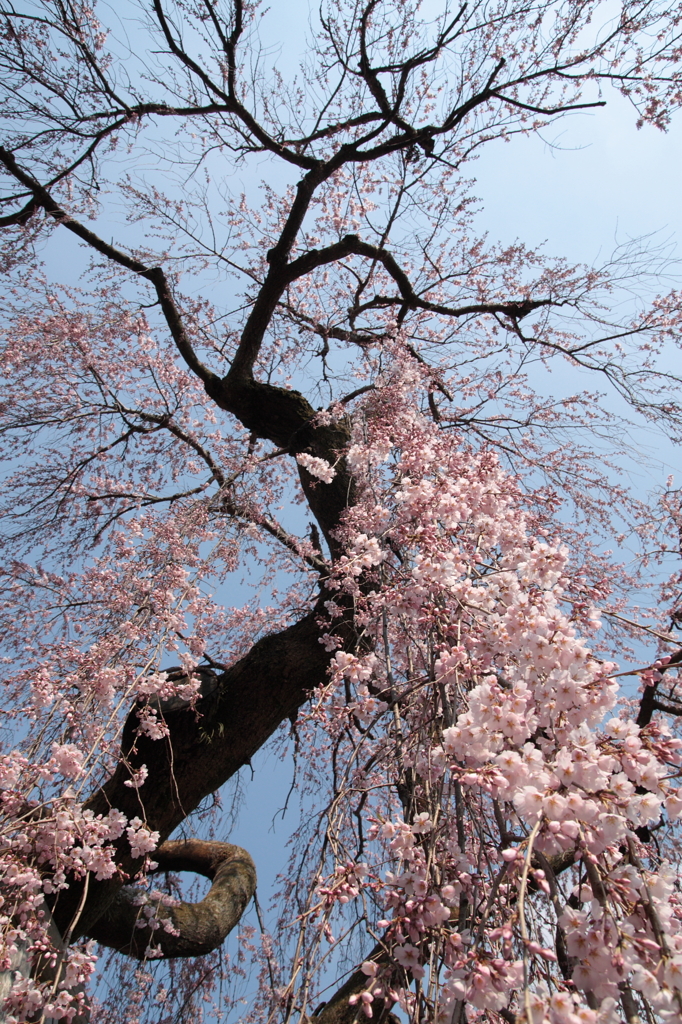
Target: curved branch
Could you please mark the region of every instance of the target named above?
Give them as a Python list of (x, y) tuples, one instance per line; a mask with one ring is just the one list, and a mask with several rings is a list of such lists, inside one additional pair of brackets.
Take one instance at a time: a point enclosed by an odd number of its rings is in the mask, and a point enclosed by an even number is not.
[(0, 217), (0, 227), (4, 227), (16, 225), (22, 226), (26, 224), (39, 208), (39, 205), (35, 198), (31, 198), (23, 208), (15, 213)]
[(453, 307), (431, 302), (420, 297), (414, 290), (408, 276), (387, 249), (364, 242), (357, 235), (346, 235), (341, 241), (319, 250), (313, 249), (287, 265), (286, 272), (288, 284), (319, 267), (339, 260), (350, 255), (363, 256), (380, 263), (395, 282), (401, 297), (387, 297), (375, 295), (373, 299), (353, 311), (360, 312), (365, 309), (380, 306), (399, 305), (457, 317), (481, 313), (500, 313), (519, 320), (537, 308), (563, 304), (550, 298), (503, 302), (482, 302)]
[(89, 937), (122, 953), (142, 959), (148, 957), (151, 949), (155, 958), (193, 957), (206, 954), (219, 947), (238, 922), (256, 889), (256, 870), (252, 859), (246, 850), (228, 843), (193, 839), (185, 841), (168, 841), (161, 845), (154, 855), (160, 871), (187, 871), (203, 875), (211, 880), (212, 886), (204, 899), (197, 903), (182, 902), (173, 906), (164, 905), (163, 899), (150, 897), (144, 890), (130, 886), (122, 888), (105, 913), (89, 931)]

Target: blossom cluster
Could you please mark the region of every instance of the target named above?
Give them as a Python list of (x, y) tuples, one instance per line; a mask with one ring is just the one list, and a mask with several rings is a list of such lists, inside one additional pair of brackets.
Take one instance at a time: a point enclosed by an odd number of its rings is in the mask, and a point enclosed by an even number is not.
[[(346, 551), (328, 582), (336, 603), (351, 595), (374, 642), (372, 654), (334, 653), (330, 681), (310, 719), (338, 746), (344, 729), (352, 728), (372, 767), (355, 773), (344, 795), (350, 813), (360, 792), (374, 857), (359, 899), (381, 906), (382, 950), (362, 967), (368, 981), (350, 999), (369, 1018), (376, 1000), (399, 1001), (406, 1012), (414, 1012), (414, 983), (425, 985), (433, 1018), (446, 1024), (466, 1005), (469, 1018), (502, 1011), (527, 1017), (529, 1024), (608, 1024), (620, 1020), (621, 1006), (640, 1005), (663, 1021), (682, 1022), (682, 907), (675, 888), (675, 845), (657, 856), (651, 845), (652, 829), (668, 829), (682, 814), (682, 789), (676, 785), (682, 763), (682, 744), (661, 717), (638, 726), (628, 705), (618, 708), (617, 665), (593, 654), (589, 643), (601, 627), (596, 607), (574, 611), (570, 550), (562, 541), (534, 530), (534, 510), (490, 451), (466, 449), (420, 418), (393, 393), (390, 418), (383, 419), (377, 398), (353, 458), (368, 473), (366, 499), (346, 518)], [(403, 806), (397, 809), (384, 796), (391, 784), (398, 788)], [(341, 835), (352, 826), (336, 814), (331, 834)], [(330, 901), (337, 890), (331, 878), (324, 889)]]

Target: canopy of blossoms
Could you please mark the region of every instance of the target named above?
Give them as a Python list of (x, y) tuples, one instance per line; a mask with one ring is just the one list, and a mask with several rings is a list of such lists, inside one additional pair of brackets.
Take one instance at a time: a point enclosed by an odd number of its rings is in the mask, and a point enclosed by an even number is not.
[[(0, 518), (0, 1019), (10, 1024), (210, 1024), (227, 1018), (247, 1024), (682, 1024), (680, 647), (682, 502), (672, 480), (652, 496), (629, 484), (630, 419), (678, 444), (682, 435), (680, 292), (657, 293), (666, 261), (628, 242), (604, 267), (573, 266), (519, 242), (499, 244), (476, 232), (467, 163), (480, 147), (539, 132), (567, 113), (602, 108), (608, 84), (635, 106), (640, 124), (666, 129), (682, 99), (681, 5), (629, 0), (502, 0), (427, 13), (407, 0), (338, 0), (317, 13), (296, 74), (273, 69), (264, 11), (241, 0), (126, 0), (121, 12), (85, 0), (0, 2), (0, 264), (8, 284), (0, 298)], [(264, 747), (280, 755), (300, 799), (269, 920), (257, 897), (256, 852), (232, 845), (225, 789)], [(180, 883), (183, 871), (209, 879), (206, 893)]]

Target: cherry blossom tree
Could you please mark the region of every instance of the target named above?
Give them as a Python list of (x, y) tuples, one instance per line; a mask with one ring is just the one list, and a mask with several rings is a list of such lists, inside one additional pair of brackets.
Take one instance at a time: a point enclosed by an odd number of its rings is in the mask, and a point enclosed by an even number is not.
[[(80, 0), (2, 0), (3, 395), (0, 405), (6, 470), (2, 495), (1, 991), (5, 1021), (196, 1021), (231, 1015), (251, 1021), (347, 1024), (363, 1020), (585, 1024), (682, 1022), (682, 908), (678, 886), (682, 699), (678, 689), (682, 504), (672, 482), (654, 499), (625, 486), (623, 413), (680, 441), (679, 294), (645, 292), (657, 259), (629, 245), (603, 267), (575, 267), (518, 243), (505, 247), (476, 234), (468, 163), (483, 146), (512, 141), (572, 112), (603, 107), (615, 87), (630, 101), (637, 119), (665, 129), (680, 101), (681, 7), (640, 0), (502, 0), (423, 12), (407, 0), (338, 0), (311, 16), (304, 57), (295, 71), (278, 71), (266, 36), (267, 16), (243, 0), (132, 0), (113, 9)], [(281, 921), (272, 933), (243, 924), (257, 884), (251, 854), (228, 843), (219, 792), (267, 742), (293, 752), (304, 814), (282, 863)], [(245, 1008), (229, 993), (249, 962), (260, 980)], [(195, 902), (177, 886), (178, 871), (208, 877), (209, 894)], [(541, 373), (561, 365), (577, 390), (551, 398)], [(108, 998), (90, 997), (98, 957), (114, 980)], [(258, 585), (234, 607), (234, 586), (245, 572)], [(624, 540), (639, 544), (636, 562), (620, 565)], [(230, 961), (222, 943), (234, 928), (241, 943)]]

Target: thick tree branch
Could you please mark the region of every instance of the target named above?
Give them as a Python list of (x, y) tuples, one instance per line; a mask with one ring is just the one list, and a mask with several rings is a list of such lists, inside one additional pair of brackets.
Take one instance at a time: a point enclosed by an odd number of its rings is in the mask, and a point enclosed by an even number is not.
[[(158, 871), (191, 872), (203, 875), (212, 881), (212, 886), (203, 900), (195, 904), (184, 902), (170, 906), (158, 898), (152, 898), (144, 890), (127, 886), (122, 888), (102, 916), (89, 931), (89, 937), (121, 952), (142, 959), (153, 949), (155, 957), (171, 958), (203, 955), (217, 948), (239, 921), (256, 889), (256, 870), (251, 856), (240, 847), (225, 843), (193, 839), (185, 841), (169, 841), (162, 844), (154, 855)], [(150, 916), (155, 926), (140, 927)]]
[[(644, 687), (640, 703), (636, 724), (642, 728), (648, 725), (651, 721), (654, 711), (659, 710), (676, 715), (681, 713), (663, 705), (657, 700), (659, 681)], [(682, 650), (675, 652), (667, 663), (659, 669), (662, 677), (667, 669), (679, 666), (682, 662)]]
[(0, 227), (6, 227), (16, 225), (22, 226), (27, 223), (39, 208), (39, 204), (35, 199), (31, 199), (22, 209), (6, 216), (0, 217)]
[(458, 317), (480, 313), (501, 313), (517, 320), (526, 316), (534, 310), (542, 307), (563, 305), (560, 301), (551, 298), (535, 299), (528, 298), (515, 302), (493, 302), (473, 303), (460, 306), (448, 306), (423, 299), (415, 293), (408, 276), (395, 259), (385, 248), (364, 242), (356, 235), (347, 235), (339, 242), (319, 250), (312, 250), (287, 265), (287, 273), (290, 283), (319, 267), (339, 260), (350, 255), (360, 255), (381, 263), (398, 286), (400, 297), (390, 297), (376, 296), (368, 302), (357, 308), (356, 312), (379, 306), (400, 305), (415, 309), (422, 309), (449, 316)]
[[(356, 997), (373, 986), (372, 979), (361, 970), (357, 968), (325, 1004), (316, 1012), (312, 1019), (317, 1024), (351, 1024), (362, 1019), (364, 1015), (358, 1006), (349, 1002), (352, 997)], [(398, 1018), (390, 1011), (395, 1002), (389, 998), (380, 998), (375, 1000), (372, 1007), (376, 1024), (398, 1024)], [(391, 963), (386, 948), (378, 943), (366, 959), (376, 963), (383, 970)], [(387, 978), (382, 979), (388, 988)]]
[[(317, 618), (324, 611), (321, 606), (287, 629), (259, 640), (248, 654), (215, 679), (195, 709), (180, 701), (162, 711), (170, 732), (166, 739), (154, 741), (137, 734), (138, 721), (136, 705), (129, 715), (122, 737), (122, 758), (112, 778), (85, 803), (96, 814), (106, 814), (114, 806), (130, 818), (139, 817), (160, 834), (161, 842), (209, 795), (217, 790), (252, 758), (283, 721), (295, 713), (314, 689), (326, 681), (330, 655), (322, 643)], [(126, 838), (117, 841), (117, 861), (122, 875), (98, 882), (91, 879), (86, 903), (75, 926), (75, 935), (89, 934), (125, 882), (139, 870), (142, 862), (133, 858)], [(52, 912), (62, 935), (69, 929), (79, 903), (81, 886), (75, 883), (59, 894)], [(341, 620), (334, 630), (346, 647), (356, 645), (351, 619)], [(148, 778), (139, 790), (124, 785), (143, 764), (148, 768)]]

